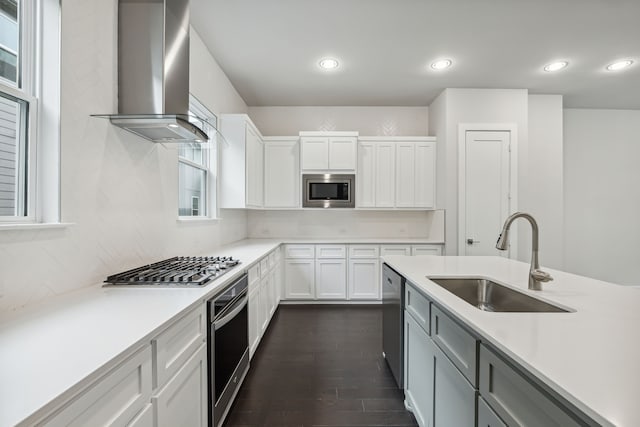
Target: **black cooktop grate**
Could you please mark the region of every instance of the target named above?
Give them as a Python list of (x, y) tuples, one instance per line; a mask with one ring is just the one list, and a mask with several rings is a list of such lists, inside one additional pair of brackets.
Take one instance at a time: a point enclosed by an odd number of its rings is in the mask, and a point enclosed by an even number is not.
[(175, 286), (185, 287), (190, 286), (202, 286), (226, 273), (232, 267), (238, 265), (239, 261), (230, 257), (174, 257), (162, 261), (116, 274), (108, 276), (104, 283), (108, 285), (134, 285)]

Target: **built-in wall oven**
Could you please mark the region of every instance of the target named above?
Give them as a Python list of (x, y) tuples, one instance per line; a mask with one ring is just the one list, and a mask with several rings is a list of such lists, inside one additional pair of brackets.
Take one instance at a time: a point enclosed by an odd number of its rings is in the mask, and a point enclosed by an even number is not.
[(247, 295), (248, 281), (246, 273), (231, 285), (221, 294), (208, 302), (208, 318), (209, 322), (208, 337), (208, 343), (209, 407), (209, 425), (213, 427), (221, 426), (246, 374), (249, 366), (248, 320)]
[(355, 175), (351, 174), (303, 174), (302, 185), (303, 191), (302, 206), (305, 208), (355, 208)]

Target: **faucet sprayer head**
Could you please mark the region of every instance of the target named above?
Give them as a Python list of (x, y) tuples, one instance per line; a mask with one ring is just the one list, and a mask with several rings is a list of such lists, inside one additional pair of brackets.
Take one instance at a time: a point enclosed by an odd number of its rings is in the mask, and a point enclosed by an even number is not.
[(509, 230), (506, 226), (502, 231), (496, 243), (496, 249), (503, 251), (507, 250), (508, 248), (509, 236)]

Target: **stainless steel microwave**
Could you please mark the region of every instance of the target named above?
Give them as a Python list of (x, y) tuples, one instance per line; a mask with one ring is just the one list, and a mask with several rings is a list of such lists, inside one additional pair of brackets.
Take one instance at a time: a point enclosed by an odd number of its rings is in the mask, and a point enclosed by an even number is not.
[(302, 206), (305, 208), (355, 208), (355, 175), (351, 174), (305, 174), (301, 176), (303, 181), (302, 186), (303, 191)]

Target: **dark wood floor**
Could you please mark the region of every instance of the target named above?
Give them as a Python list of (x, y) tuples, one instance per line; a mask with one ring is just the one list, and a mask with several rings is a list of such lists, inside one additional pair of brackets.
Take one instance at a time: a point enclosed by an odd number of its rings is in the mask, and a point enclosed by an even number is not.
[(239, 426), (416, 426), (415, 417), (404, 408), (402, 391), (398, 389), (381, 354), (382, 306), (337, 306), (311, 305), (301, 306), (281, 305), (252, 360), (250, 370), (224, 425), (228, 427)]

